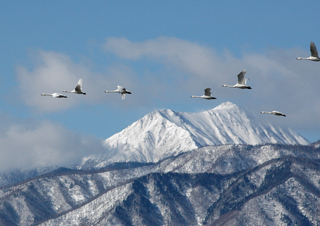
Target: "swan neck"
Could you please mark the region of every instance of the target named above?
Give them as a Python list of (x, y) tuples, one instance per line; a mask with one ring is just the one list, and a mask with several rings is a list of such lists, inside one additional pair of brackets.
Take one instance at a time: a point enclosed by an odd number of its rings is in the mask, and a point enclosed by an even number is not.
[(297, 60), (309, 60), (309, 58), (306, 58), (298, 57)]

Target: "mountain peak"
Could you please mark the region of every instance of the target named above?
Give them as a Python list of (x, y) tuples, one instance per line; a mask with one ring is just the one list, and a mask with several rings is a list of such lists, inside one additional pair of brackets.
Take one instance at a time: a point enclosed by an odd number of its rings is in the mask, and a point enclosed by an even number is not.
[(226, 102), (208, 111), (194, 113), (176, 112), (170, 109), (157, 110), (145, 116), (122, 131), (105, 140), (104, 144), (111, 149), (112, 156), (109, 162), (120, 161), (129, 161), (152, 162), (174, 155), (201, 147), (213, 145), (234, 144), (250, 144), (252, 145), (270, 143), (293, 144), (309, 144), (309, 142), (294, 131), (269, 125), (265, 126), (258, 122), (252, 120), (244, 110), (231, 102)]
[(215, 110), (224, 109), (235, 108), (239, 108), (237, 105), (231, 102), (227, 101), (228, 102), (224, 102), (219, 105), (212, 110)]
[(171, 117), (175, 115), (176, 112), (170, 109), (163, 109), (156, 111), (161, 115), (165, 117), (170, 116), (168, 117), (172, 116)]

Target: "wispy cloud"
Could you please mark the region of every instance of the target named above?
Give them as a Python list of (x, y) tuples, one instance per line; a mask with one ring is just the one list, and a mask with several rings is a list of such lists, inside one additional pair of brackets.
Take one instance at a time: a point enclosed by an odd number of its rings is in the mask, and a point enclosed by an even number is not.
[(156, 39), (138, 43), (130, 42), (129, 39), (112, 37), (107, 39), (107, 41), (104, 46), (106, 51), (114, 53), (120, 57), (133, 60), (137, 60), (143, 57), (149, 57), (163, 62), (164, 63), (172, 63), (181, 69), (200, 76), (206, 75), (215, 70), (215, 66), (212, 61), (216, 62), (220, 60), (210, 49), (191, 42), (175, 38), (171, 38), (163, 37)]

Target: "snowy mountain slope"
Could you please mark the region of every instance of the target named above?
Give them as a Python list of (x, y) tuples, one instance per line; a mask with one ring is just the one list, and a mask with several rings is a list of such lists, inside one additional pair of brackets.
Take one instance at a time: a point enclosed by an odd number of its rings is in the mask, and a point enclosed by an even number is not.
[[(42, 225), (156, 225), (168, 225), (171, 221), (179, 225), (186, 221), (184, 225), (209, 224), (220, 219), (223, 213), (231, 215), (238, 208), (248, 208), (251, 212), (242, 211), (238, 216), (237, 222), (246, 217), (257, 216), (257, 209), (250, 209), (251, 205), (261, 205), (260, 210), (269, 214), (281, 209), (277, 216), (270, 217), (275, 221), (274, 225), (279, 225), (279, 218), (295, 221), (296, 213), (304, 216), (309, 221), (320, 220), (315, 211), (314, 206), (320, 205), (319, 201), (320, 193), (320, 160), (320, 149), (310, 145), (276, 145), (227, 145), (206, 147), (168, 158), (156, 164), (142, 164), (118, 163), (103, 169), (95, 170), (62, 170), (40, 176), (17, 185), (0, 189), (0, 225), (32, 225), (42, 223)], [(313, 206), (306, 208), (301, 197), (296, 194), (303, 194), (311, 200)], [(266, 215), (259, 213), (256, 221), (269, 220), (270, 216)], [(277, 196), (281, 188), (285, 188), (284, 193), (289, 192), (287, 196)], [(226, 205), (229, 209), (220, 209)], [(233, 200), (229, 197), (238, 197)], [(293, 188), (297, 191), (289, 190)]]
[(176, 112), (169, 109), (153, 112), (145, 116), (122, 131), (112, 136), (104, 141), (104, 145), (110, 149), (110, 154), (106, 157), (106, 161), (99, 166), (102, 167), (111, 162), (118, 161), (128, 161), (155, 162), (164, 158), (201, 147), (210, 145), (233, 144), (261, 144), (270, 143), (293, 144), (309, 144), (309, 142), (294, 131), (290, 129), (285, 129), (276, 127), (269, 125), (263, 125), (248, 116), (245, 111), (234, 104), (230, 102), (226, 102), (211, 110), (197, 113), (192, 113)]
[[(311, 147), (299, 146), (285, 146), (275, 145), (256, 147), (242, 145), (237, 147), (231, 146), (227, 147), (209, 147), (197, 150), (167, 159), (171, 164), (161, 163), (158, 167), (162, 172), (169, 170), (168, 165), (176, 165), (175, 169), (180, 169), (179, 173), (168, 172), (164, 174), (154, 172), (119, 186), (84, 205), (59, 217), (47, 221), (40, 225), (152, 225), (272, 225), (319, 225), (320, 219), (318, 212), (320, 205), (320, 170), (319, 151)], [(232, 152), (237, 151), (254, 152), (248, 159), (239, 157), (239, 153), (231, 156), (237, 159), (234, 163), (238, 169), (243, 168), (246, 169), (226, 172), (222, 169), (223, 175), (204, 171), (209, 168), (213, 169), (209, 162), (203, 163), (204, 157), (200, 154), (210, 155), (209, 151)], [(190, 169), (184, 166), (191, 158), (187, 155), (192, 155), (192, 160), (204, 165), (203, 169)], [(271, 155), (260, 160), (261, 165), (256, 161), (252, 161), (256, 153), (266, 151)], [(211, 165), (219, 164), (221, 170), (225, 164), (222, 160)], [(182, 173), (185, 171), (193, 171), (193, 173)], [(119, 197), (116, 201), (113, 197)]]
[[(164, 225), (227, 225), (272, 225), (285, 225), (289, 223), (297, 225), (318, 225), (320, 221), (317, 209), (320, 204), (320, 200), (317, 194), (319, 186), (312, 193), (312, 187), (317, 184), (304, 181), (300, 178), (301, 168), (308, 164), (295, 165), (294, 163), (278, 162), (278, 165), (274, 164), (267, 165), (262, 169), (247, 172), (238, 176), (234, 175), (220, 176), (209, 173), (192, 175), (171, 173), (165, 174), (154, 173), (114, 189), (110, 193), (106, 193), (88, 204), (65, 215), (48, 221), (39, 225)], [(116, 202), (113, 197), (119, 197)], [(313, 170), (311, 173), (320, 174)]]

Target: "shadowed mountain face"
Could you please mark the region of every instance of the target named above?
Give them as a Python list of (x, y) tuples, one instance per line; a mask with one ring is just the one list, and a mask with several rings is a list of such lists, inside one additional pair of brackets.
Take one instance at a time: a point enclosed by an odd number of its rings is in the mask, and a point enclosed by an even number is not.
[(26, 181), (17, 185), (0, 189), (0, 225), (182, 225), (320, 225), (320, 162), (319, 158), (320, 150), (318, 145), (303, 146), (299, 145), (262, 145), (258, 146), (242, 145), (223, 145), (206, 147), (165, 159), (159, 163), (130, 165), (125, 163), (98, 170), (61, 170)]

